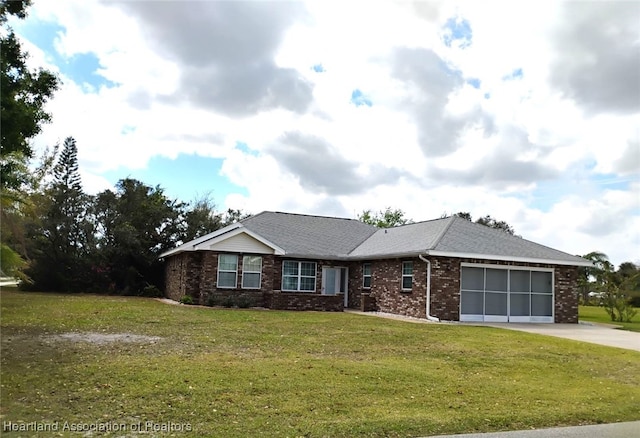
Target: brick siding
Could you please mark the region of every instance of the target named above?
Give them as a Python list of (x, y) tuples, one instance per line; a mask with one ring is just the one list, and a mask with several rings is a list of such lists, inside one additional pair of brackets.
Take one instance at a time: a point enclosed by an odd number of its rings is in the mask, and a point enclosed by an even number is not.
[(199, 286), (202, 269), (202, 253), (183, 253), (171, 257), (166, 261), (165, 272), (165, 295), (169, 298), (178, 301), (185, 295), (191, 296), (195, 302), (199, 302)]
[(323, 295), (315, 293), (305, 293), (269, 292), (265, 294), (265, 307), (280, 310), (293, 310), (304, 311), (308, 310), (321, 311), (343, 311), (344, 305), (344, 294), (330, 295)]
[[(238, 286), (234, 288), (217, 288), (218, 253), (203, 251), (183, 253), (167, 258), (165, 274), (166, 296), (177, 301), (184, 295), (190, 295), (197, 304), (207, 304), (208, 300), (213, 299), (219, 302), (230, 297), (250, 300), (250, 305), (281, 309), (342, 311), (345, 297), (341, 294), (333, 296), (322, 295), (322, 267), (345, 267), (349, 268), (348, 289), (348, 307), (369, 311), (373, 310), (421, 318), (426, 316), (427, 264), (418, 258), (400, 258), (368, 261), (372, 269), (372, 282), (370, 290), (362, 288), (362, 262), (316, 260), (316, 292), (281, 292), (283, 260), (298, 260), (269, 255), (262, 255), (263, 271), (260, 289), (241, 289), (242, 267), (242, 254), (238, 254)], [(460, 297), (460, 270), (462, 262), (503, 266), (541, 267), (554, 269), (554, 307), (555, 323), (577, 323), (577, 267), (552, 265), (438, 257), (429, 257), (431, 264), (431, 293), (430, 314), (443, 320), (459, 321)], [(413, 261), (413, 277), (411, 291), (401, 291), (402, 261)]]
[[(379, 311), (384, 312), (420, 318), (426, 318), (426, 264), (418, 258), (404, 258), (402, 259), (389, 259), (372, 261), (372, 279), (370, 295), (375, 301), (375, 305)], [(405, 260), (413, 262), (413, 277), (411, 290), (405, 291), (401, 289), (402, 273), (402, 264)]]

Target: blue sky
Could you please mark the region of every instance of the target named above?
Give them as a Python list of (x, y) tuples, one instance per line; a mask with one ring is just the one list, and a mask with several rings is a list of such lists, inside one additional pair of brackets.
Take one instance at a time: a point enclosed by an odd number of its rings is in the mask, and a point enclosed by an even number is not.
[(109, 188), (120, 178), (130, 177), (163, 187), (168, 195), (188, 202), (209, 192), (221, 209), (240, 208), (250, 213), (272, 210), (351, 217), (364, 209), (400, 208), (414, 221), (438, 217), (444, 212), (469, 211), (476, 217), (488, 214), (511, 223), (521, 236), (574, 254), (603, 250), (616, 262), (640, 259), (640, 98), (637, 18), (640, 4), (629, 2), (555, 2), (542, 9), (537, 2), (501, 3), (501, 19), (496, 21), (494, 9), (471, 2), (377, 2), (373, 4), (318, 2), (193, 2), (187, 10), (173, 1), (104, 3), (94, 0), (35, 0), (27, 20), (13, 24), (31, 54), (31, 66), (56, 70), (64, 83), (48, 106), (54, 118), (33, 144), (39, 150), (72, 135), (78, 141), (80, 166), (86, 190), (93, 193)]
[(173, 159), (167, 157), (155, 156), (151, 158), (144, 169), (130, 169), (124, 166), (106, 172), (102, 175), (111, 183), (115, 185), (118, 180), (125, 178), (134, 178), (154, 187), (159, 185), (163, 188), (167, 196), (187, 202), (195, 201), (204, 197), (210, 197), (218, 203), (232, 193), (248, 194), (246, 189), (232, 183), (220, 173), (223, 160), (195, 155), (180, 154)]
[(61, 74), (73, 81), (79, 84), (86, 84), (96, 89), (102, 86), (110, 87), (116, 85), (105, 78), (99, 73), (100, 65), (98, 57), (92, 53), (79, 53), (69, 56), (65, 56), (56, 50), (55, 43), (57, 37), (65, 31), (64, 27), (54, 22), (41, 20), (16, 21), (14, 26), (21, 36), (27, 39), (32, 43), (45, 52), (50, 61), (58, 68)]

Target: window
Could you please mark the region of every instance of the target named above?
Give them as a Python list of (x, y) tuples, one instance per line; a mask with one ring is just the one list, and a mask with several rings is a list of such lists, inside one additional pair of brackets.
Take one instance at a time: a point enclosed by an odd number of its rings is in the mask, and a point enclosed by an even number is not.
[(242, 278), (242, 288), (247, 289), (259, 289), (261, 286), (261, 274), (262, 256), (252, 256), (246, 255), (243, 257)]
[(311, 292), (315, 291), (316, 283), (316, 262), (291, 261), (283, 261), (282, 290), (287, 291), (296, 291)]
[(237, 281), (237, 273), (238, 259), (237, 255), (225, 254), (220, 254), (218, 260), (218, 275), (217, 286), (220, 288), (235, 288)]
[(371, 288), (372, 275), (371, 274), (371, 264), (369, 263), (364, 263), (362, 266), (363, 279), (363, 283), (362, 287), (367, 289)]
[(411, 290), (412, 288), (413, 266), (413, 262), (409, 261), (402, 263), (402, 290)]

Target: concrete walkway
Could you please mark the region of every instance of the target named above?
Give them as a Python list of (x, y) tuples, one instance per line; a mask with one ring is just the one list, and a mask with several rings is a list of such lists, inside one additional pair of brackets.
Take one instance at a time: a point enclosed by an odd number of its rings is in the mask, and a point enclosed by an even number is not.
[[(640, 351), (640, 333), (617, 329), (613, 326), (604, 324), (589, 323), (571, 324), (544, 324), (522, 323), (493, 323), (475, 324), (473, 325), (479, 325), (495, 327), (532, 333), (569, 339), (596, 344), (626, 349)], [(637, 436), (640, 437), (640, 429)]]
[(640, 436), (640, 421), (630, 422), (607, 424), (553, 428), (519, 431), (488, 433), (449, 435), (443, 435), (429, 438), (537, 438), (636, 438)]
[(0, 277), (0, 287), (3, 286), (17, 286), (18, 284), (18, 280), (15, 279), (10, 277)]

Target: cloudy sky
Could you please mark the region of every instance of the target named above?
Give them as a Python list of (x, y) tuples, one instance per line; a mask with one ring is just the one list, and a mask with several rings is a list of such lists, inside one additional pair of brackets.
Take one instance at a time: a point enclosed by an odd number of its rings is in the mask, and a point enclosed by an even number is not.
[(615, 263), (640, 259), (640, 1), (424, 2), (143, 1), (35, 0), (27, 20), (11, 23), (31, 55), (30, 64), (57, 71), (64, 84), (49, 105), (54, 120), (34, 142), (38, 149), (75, 136), (85, 190), (94, 193), (111, 187), (118, 179), (129, 176), (163, 188), (170, 197), (188, 201), (210, 193), (220, 208), (239, 208), (252, 213), (268, 210), (354, 217), (364, 209), (400, 208), (415, 221), (440, 217), (443, 213), (470, 211), (474, 217), (488, 214), (511, 223), (521, 236), (577, 255), (600, 249)]

